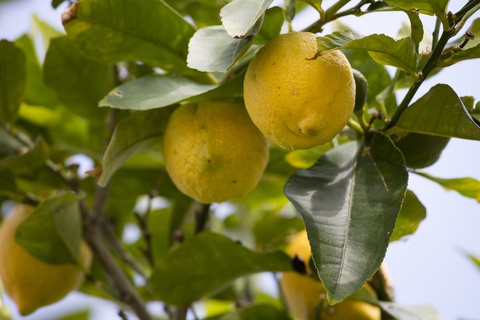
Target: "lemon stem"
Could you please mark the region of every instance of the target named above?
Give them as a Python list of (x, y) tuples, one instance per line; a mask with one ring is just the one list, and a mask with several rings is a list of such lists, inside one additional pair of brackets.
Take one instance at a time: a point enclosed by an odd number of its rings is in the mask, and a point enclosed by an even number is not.
[(364, 131), (358, 122), (355, 121), (351, 119), (350, 118), (347, 124), (350, 128), (354, 130), (359, 136), (363, 136), (364, 135)]

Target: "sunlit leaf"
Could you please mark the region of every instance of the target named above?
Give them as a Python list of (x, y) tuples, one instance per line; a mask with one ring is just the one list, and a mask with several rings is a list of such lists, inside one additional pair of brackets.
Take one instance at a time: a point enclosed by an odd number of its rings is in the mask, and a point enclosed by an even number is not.
[(219, 234), (203, 232), (183, 242), (176, 250), (170, 252), (157, 261), (151, 281), (155, 296), (166, 303), (174, 305), (186, 305), (227, 284), (231, 281), (241, 276), (253, 273), (268, 271), (274, 272), (291, 270), (290, 258), (282, 252), (258, 253), (244, 247), (234, 241)]
[(274, 0), (234, 0), (222, 8), (220, 14), (223, 25), (229, 36), (233, 38), (242, 38), (246, 36), (249, 31), (257, 22), (273, 1)]
[(396, 125), (391, 131), (405, 131), (459, 138), (475, 140), (480, 140), (480, 128), (473, 120), (465, 108), (461, 100), (450, 86), (443, 84), (438, 84), (432, 88), (422, 97), (406, 109), (401, 115)]
[(463, 178), (447, 179), (437, 178), (430, 175), (424, 172), (415, 171), (415, 173), (436, 182), (449, 191), (452, 190), (456, 191), (462, 195), (471, 198), (475, 199), (480, 203), (480, 181), (472, 178)]
[(193, 96), (199, 95), (216, 87), (215, 85), (203, 85), (183, 77), (171, 75), (157, 75), (149, 75), (124, 84), (114, 89), (103, 99), (99, 103), (100, 106), (116, 108), (117, 109), (143, 110), (154, 109), (170, 105), (184, 100)]
[(414, 0), (410, 1), (400, 0), (384, 0), (391, 6), (396, 6), (403, 9), (413, 11), (414, 9), (418, 9), (420, 13), (430, 15), (435, 15), (433, 14), (441, 15), (445, 15), (446, 11), (447, 3), (448, 5), (449, 0)]
[(475, 46), (465, 50), (457, 49), (453, 49), (450, 56), (446, 59), (442, 59), (438, 64), (439, 67), (445, 67), (450, 66), (461, 61), (480, 58), (480, 43)]
[(164, 109), (156, 109), (132, 115), (122, 120), (118, 123), (102, 160), (102, 173), (98, 181), (99, 186), (105, 186), (113, 175), (129, 158), (138, 153), (150, 151), (160, 148), (162, 139), (166, 124), (170, 115), (171, 111), (163, 108)]
[(433, 306), (427, 305), (398, 305), (394, 303), (390, 302), (383, 301), (379, 301), (380, 306), (389, 314), (394, 317), (398, 320), (441, 320), (441, 316), (437, 309)]
[(319, 52), (327, 51), (337, 49), (350, 49), (367, 50), (375, 61), (381, 64), (390, 65), (403, 70), (415, 76), (417, 54), (415, 52), (415, 44), (410, 37), (401, 39), (397, 41), (383, 34), (373, 34), (365, 37), (350, 31), (337, 31), (325, 36), (317, 38), (318, 48)]
[(79, 197), (71, 193), (64, 193), (48, 199), (35, 208), (34, 212), (27, 217), (19, 226), (15, 235), (15, 240), (27, 251), (38, 259), (51, 264), (63, 264), (75, 261), (79, 254), (82, 229), (81, 219), (78, 202)]
[(286, 313), (271, 305), (267, 304), (258, 304), (256, 305), (250, 306), (238, 309), (237, 311), (226, 313), (222, 315), (207, 318), (204, 320), (288, 320), (290, 319)]
[(398, 240), (405, 236), (413, 234), (417, 229), (419, 225), (426, 217), (426, 209), (413, 192), (408, 189), (397, 219), (395, 227), (390, 242)]
[(291, 177), (285, 186), (285, 193), (300, 213), (305, 223), (314, 261), (320, 278), (327, 290), (329, 303), (338, 303), (358, 290), (379, 268), (384, 257), (407, 187), (408, 175), (402, 155), (389, 138), (380, 133), (373, 132), (365, 142), (349, 142), (331, 150), (323, 155), (315, 165), (308, 169), (300, 171)]
[(1, 40), (0, 43), (0, 121), (12, 123), (16, 120), (18, 110), (24, 94), (27, 79), (26, 70), (26, 58), (24, 52), (13, 43), (6, 40)]

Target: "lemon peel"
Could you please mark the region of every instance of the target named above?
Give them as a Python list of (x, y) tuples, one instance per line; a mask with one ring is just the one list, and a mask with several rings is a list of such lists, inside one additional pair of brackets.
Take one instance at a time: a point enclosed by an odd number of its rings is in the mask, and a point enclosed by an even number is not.
[(189, 104), (181, 106), (175, 110), (168, 122), (164, 136), (163, 145), (163, 152), (166, 169), (177, 188), (189, 196), (203, 203), (221, 202), (242, 197), (252, 190), (258, 182), (267, 164), (269, 156), (268, 144), (265, 138), (251, 121), (242, 103), (228, 100), (210, 100), (194, 104)]
[[(11, 216), (4, 221), (0, 228), (0, 277), (3, 283), (5, 292), (16, 304), (21, 315), (27, 315), (39, 308), (57, 302), (63, 298), (71, 291), (78, 289), (83, 282), (84, 278), (84, 273), (80, 267), (73, 264), (49, 264), (39, 260), (29, 253), (15, 242), (15, 234), (16, 230), (20, 224), (35, 208), (25, 205), (18, 205)], [(85, 243), (81, 241), (79, 262), (83, 264), (84, 268), (88, 269), (92, 260), (92, 253)]]
[(355, 83), (350, 64), (342, 52), (335, 50), (322, 53), (316, 57), (318, 47), (315, 34), (305, 32), (293, 32), (281, 35), (272, 40), (259, 50), (250, 64), (247, 70), (244, 82), (244, 95), (246, 108), (253, 122), (270, 141), (284, 148), (291, 149), (306, 149), (329, 142), (342, 130), (347, 123), (354, 107), (355, 101)]

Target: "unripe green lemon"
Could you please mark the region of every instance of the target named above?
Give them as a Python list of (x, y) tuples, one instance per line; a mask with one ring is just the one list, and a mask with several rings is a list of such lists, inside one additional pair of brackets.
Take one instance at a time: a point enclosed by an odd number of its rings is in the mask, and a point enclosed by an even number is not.
[[(0, 228), (0, 277), (3, 283), (5, 292), (16, 304), (21, 315), (27, 315), (35, 311), (37, 308), (51, 304), (60, 300), (65, 297), (68, 293), (79, 288), (83, 281), (85, 275), (81, 268), (73, 264), (49, 264), (39, 260), (33, 256), (15, 242), (15, 233), (21, 222), (27, 218), (34, 208), (26, 205), (18, 205), (12, 215), (3, 222)], [(86, 244), (81, 242), (79, 261), (85, 268), (89, 268), (92, 260), (92, 253)]]
[(197, 104), (187, 104), (176, 109), (169, 120), (164, 136), (163, 145), (163, 152), (166, 170), (179, 190), (191, 197), (203, 203), (221, 202), (242, 197), (252, 190), (259, 181), (268, 162), (269, 152), (267, 141), (250, 119), (242, 103), (233, 101), (220, 100), (218, 101), (204, 101)]
[(289, 149), (307, 149), (331, 141), (346, 125), (353, 110), (355, 102), (355, 83), (350, 65), (343, 53), (337, 50), (323, 52), (316, 58), (317, 48), (316, 36), (312, 33), (302, 32), (293, 32), (278, 36), (259, 50), (249, 66), (244, 81), (244, 97), (247, 110), (253, 122), (268, 139), (279, 146)]
[(418, 169), (427, 167), (433, 165), (440, 157), (441, 153), (448, 143), (451, 138), (445, 137), (415, 133), (408, 133), (408, 134), (395, 142), (396, 146), (401, 150), (405, 158), (407, 167)]
[[(295, 272), (284, 272), (280, 280), (280, 286), (284, 295), (286, 303), (296, 316), (302, 320), (316, 320), (316, 308), (322, 301), (326, 299), (327, 292), (322, 283), (306, 276), (301, 275)], [(348, 299), (321, 311), (319, 319), (326, 320), (381, 320), (381, 312), (379, 308), (362, 301), (348, 300)], [(306, 264), (307, 271), (311, 271), (308, 262), (311, 257), (311, 251), (306, 232), (305, 230), (292, 237), (293, 238), (286, 250), (287, 254), (292, 257), (299, 256)], [(375, 294), (372, 288), (367, 283), (363, 286), (372, 293)]]

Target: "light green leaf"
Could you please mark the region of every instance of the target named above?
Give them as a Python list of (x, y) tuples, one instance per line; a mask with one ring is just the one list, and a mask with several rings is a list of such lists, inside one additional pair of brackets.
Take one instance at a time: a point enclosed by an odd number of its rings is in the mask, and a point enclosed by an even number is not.
[(89, 310), (85, 310), (85, 311), (78, 312), (68, 315), (65, 316), (65, 315), (55, 319), (56, 320), (88, 320), (90, 316), (90, 312)]
[(24, 51), (26, 58), (26, 63), (27, 79), (25, 93), (25, 102), (31, 105), (45, 106), (51, 108), (58, 105), (59, 101), (56, 95), (45, 83), (43, 79), (43, 74), (37, 56), (33, 40), (28, 35), (24, 35), (16, 40), (15, 44)]
[(183, 77), (172, 75), (157, 75), (149, 75), (124, 84), (114, 89), (103, 99), (99, 103), (100, 106), (109, 107), (120, 109), (141, 110), (146, 110), (158, 108), (180, 102), (190, 97), (199, 95), (216, 87), (215, 85), (203, 85)]
[(409, 1), (401, 0), (384, 0), (391, 6), (396, 6), (405, 10), (419, 9), (419, 13), (430, 15), (445, 15), (447, 6), (449, 0), (413, 0)]
[(262, 26), (260, 30), (253, 41), (253, 44), (266, 44), (266, 43), (279, 35), (283, 24), (285, 19), (285, 12), (279, 7), (273, 7), (266, 10), (264, 20)]
[(258, 253), (250, 250), (223, 235), (207, 232), (203, 232), (183, 242), (176, 250), (170, 252), (157, 261), (151, 280), (155, 296), (166, 303), (173, 305), (186, 305), (197, 300), (237, 278), (252, 273), (269, 271), (274, 272), (292, 270), (290, 259), (285, 253), (281, 252)]
[(70, 19), (63, 22), (68, 35), (80, 52), (88, 57), (107, 64), (112, 64), (122, 61), (141, 61), (151, 65), (159, 67), (167, 71), (188, 76), (199, 76), (198, 72), (187, 67), (186, 62), (188, 41), (196, 30), (162, 0), (148, 0), (140, 1), (120, 0), (81, 0), (69, 9)]
[(315, 165), (306, 170), (299, 171), (291, 177), (285, 186), (285, 193), (300, 213), (304, 221), (312, 251), (312, 256), (320, 278), (328, 292), (328, 299), (330, 304), (338, 303), (361, 288), (366, 281), (377, 271), (383, 260), (405, 195), (408, 179), (408, 175), (402, 155), (387, 136), (377, 132), (373, 132), (364, 142), (352, 142), (346, 143), (324, 154)]
[(227, 313), (220, 316), (204, 319), (207, 320), (264, 320), (288, 320), (290, 319), (285, 312), (286, 311), (281, 311), (277, 308), (271, 305), (267, 304), (260, 304), (241, 308), (236, 311)]
[(438, 183), (448, 191), (454, 190), (466, 197), (475, 199), (480, 203), (480, 181), (472, 178), (463, 178), (447, 179), (437, 178), (430, 175), (426, 173), (418, 171), (414, 171), (415, 173)]
[(445, 59), (439, 61), (438, 66), (439, 67), (445, 67), (450, 66), (464, 60), (475, 59), (480, 58), (480, 44), (477, 44), (477, 45), (468, 49), (464, 50), (459, 49), (455, 48), (449, 53), (452, 55)]
[(6, 40), (1, 40), (0, 43), (0, 121), (11, 123), (15, 122), (20, 104), (23, 99), (27, 79), (26, 70), (26, 58), (24, 52), (12, 43)]
[(33, 17), (34, 24), (32, 28), (35, 34), (37, 29), (39, 31), (42, 36), (43, 40), (44, 48), (45, 52), (49, 47), (51, 39), (63, 36), (66, 34), (63, 32), (61, 32), (53, 27), (47, 23), (41, 20), (34, 14)]
[(379, 301), (381, 308), (396, 319), (399, 320), (441, 320), (441, 316), (438, 311), (434, 306), (426, 305), (398, 305), (394, 303), (390, 302), (383, 301)]
[(273, 1), (274, 0), (234, 0), (223, 7), (220, 12), (222, 23), (229, 36), (233, 38), (240, 39), (246, 37), (249, 30), (251, 30)]
[(114, 173), (131, 157), (136, 154), (153, 150), (160, 148), (162, 139), (166, 124), (172, 110), (164, 109), (154, 109), (149, 111), (138, 113), (122, 120), (118, 123), (102, 160), (102, 173), (98, 181), (98, 185), (102, 186), (106, 186)]
[(401, 39), (397, 41), (383, 34), (373, 34), (365, 37), (350, 31), (337, 31), (323, 37), (317, 37), (318, 48), (319, 52), (337, 49), (355, 49), (368, 51), (374, 60), (381, 64), (394, 66), (411, 74), (416, 78), (416, 59), (415, 44), (410, 37)]
[(187, 61), (189, 67), (202, 71), (213, 72), (225, 72), (247, 51), (251, 44), (254, 37), (253, 29), (244, 37), (240, 39), (230, 37), (222, 26), (212, 26), (203, 28), (197, 31), (190, 40), (189, 47), (189, 51)]
[(438, 84), (429, 90), (429, 92), (419, 99), (405, 110), (401, 115), (395, 127), (391, 128), (393, 132), (398, 131), (405, 131), (459, 138), (475, 140), (480, 140), (480, 128), (474, 121), (466, 110), (461, 100), (450, 86), (443, 84)]
[(426, 209), (413, 192), (408, 189), (405, 198), (403, 202), (402, 207), (396, 222), (395, 228), (391, 237), (390, 242), (398, 240), (405, 236), (413, 234), (417, 229), (419, 225), (426, 217)]
[(298, 232), (304, 229), (304, 225), (301, 219), (297, 217), (286, 218), (279, 215), (275, 212), (264, 212), (261, 218), (254, 223), (253, 232), (257, 245), (265, 246), (270, 245), (282, 244), (282, 240), (288, 235), (295, 231)]
[(410, 32), (409, 36), (411, 37), (415, 44), (420, 44), (423, 38), (424, 34), (423, 25), (417, 13), (409, 11), (405, 11), (409, 19), (410, 23)]
[(88, 59), (81, 55), (73, 45), (68, 37), (64, 36), (52, 39), (45, 59), (44, 68), (44, 76), (46, 84), (54, 90), (60, 99), (66, 106), (69, 110), (81, 116), (89, 118), (98, 118), (101, 110), (98, 107), (98, 103), (114, 86), (114, 76), (112, 68), (92, 60)]
[(51, 197), (46, 200), (37, 207), (19, 226), (15, 234), (15, 239), (24, 249), (37, 258), (47, 263), (56, 264), (63, 264), (76, 261), (79, 253), (82, 234), (82, 225), (78, 202), (80, 197), (71, 193), (65, 193)]

